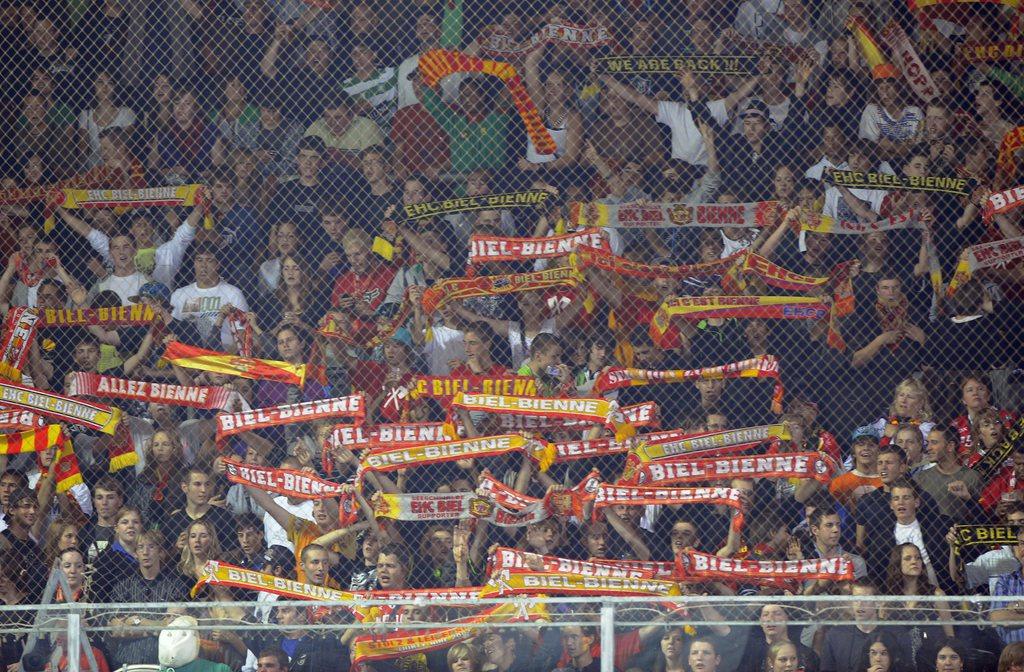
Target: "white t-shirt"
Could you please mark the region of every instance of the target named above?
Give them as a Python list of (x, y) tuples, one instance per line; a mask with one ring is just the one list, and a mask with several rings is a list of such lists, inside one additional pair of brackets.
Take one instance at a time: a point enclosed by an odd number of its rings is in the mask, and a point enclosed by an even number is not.
[[(240, 289), (221, 280), (216, 286), (208, 288), (200, 288), (194, 283), (178, 289), (171, 294), (172, 314), (174, 318), (193, 321), (203, 339), (211, 338), (215, 321), (222, 306), (230, 304), (244, 312), (248, 312), (249, 308), (245, 298)], [(228, 321), (225, 320), (221, 328), (221, 343), (224, 349), (228, 350), (235, 344)]]
[(683, 160), (691, 164), (707, 166), (707, 156), (702, 137), (694, 120), (689, 106), (683, 102), (659, 101), (656, 122), (669, 126), (671, 130), (671, 155), (673, 159)]
[(896, 522), (894, 529), (894, 536), (897, 545), (901, 544), (910, 543), (914, 544), (919, 550), (929, 579), (933, 585), (938, 585), (937, 577), (923, 539), (923, 535), (919, 521), (915, 520), (913, 523), (904, 525)]
[[(271, 515), (267, 514), (264, 517), (264, 528), (266, 544), (268, 548), (273, 545), (284, 546), (294, 551), (294, 545), (288, 538), (287, 532)], [(303, 501), (296, 505), (291, 504), (285, 495), (274, 496), (274, 502), (297, 518), (313, 522), (313, 504), (312, 500)]]
[(915, 106), (909, 106), (902, 109), (899, 118), (890, 117), (878, 104), (870, 103), (863, 110), (859, 128), (859, 137), (876, 143), (883, 137), (898, 141), (909, 141), (915, 136), (919, 124), (923, 121), (924, 115), (921, 109)]
[(111, 128), (126, 128), (131, 126), (137, 121), (134, 111), (126, 107), (119, 107), (115, 118), (108, 124), (102, 127), (96, 123), (94, 115), (95, 110), (84, 110), (79, 114), (78, 123), (79, 128), (85, 131), (88, 139), (89, 147), (89, 156), (87, 162), (88, 167), (93, 167), (102, 164), (100, 153), (100, 133)]
[(848, 170), (848, 165), (846, 161), (843, 161), (838, 164), (834, 164), (828, 157), (822, 157), (822, 159), (812, 166), (805, 172), (804, 177), (806, 178), (820, 181), (823, 175), (826, 170)]
[(131, 304), (130, 297), (138, 295), (140, 288), (149, 280), (143, 273), (136, 272), (127, 276), (116, 276), (112, 274), (95, 284), (93, 290), (93, 296), (102, 291), (110, 290), (115, 292), (120, 298), (123, 306)]
[(430, 330), (431, 337), (424, 345), (424, 350), (429, 368), (430, 375), (437, 376), (446, 376), (450, 374), (449, 360), (463, 360), (465, 356), (463, 337), (463, 332), (441, 324), (434, 324)]

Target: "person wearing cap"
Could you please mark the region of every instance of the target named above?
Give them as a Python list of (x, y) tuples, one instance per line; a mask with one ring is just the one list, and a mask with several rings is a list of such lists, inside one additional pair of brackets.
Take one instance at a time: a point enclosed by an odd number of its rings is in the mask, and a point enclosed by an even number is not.
[(851, 512), (856, 511), (856, 506), (860, 499), (873, 490), (882, 486), (877, 471), (877, 463), (879, 444), (879, 437), (869, 425), (855, 431), (852, 440), (851, 450), (854, 460), (853, 469), (833, 479), (829, 486), (829, 491), (844, 508)]
[(367, 395), (367, 418), (376, 417), (381, 422), (397, 422), (401, 420), (405, 397), (400, 390), (407, 387), (416, 375), (413, 366), (413, 340), (408, 328), (400, 327), (391, 334), (383, 344), (381, 348), (382, 361), (360, 361), (352, 372), (352, 382), (354, 389), (363, 390)]
[(774, 172), (786, 153), (780, 142), (779, 134), (773, 130), (769, 107), (763, 100), (753, 97), (739, 113), (742, 124), (742, 133), (737, 136), (729, 136), (722, 143), (720, 158), (725, 188), (743, 196), (743, 202), (766, 200), (772, 196)]
[(129, 298), (132, 303), (145, 305), (154, 311), (154, 321), (149, 327), (124, 327), (116, 331), (119, 341), (119, 347), (128, 352), (134, 351), (134, 355), (125, 359), (122, 368), (126, 376), (154, 378), (167, 378), (169, 371), (156, 369), (156, 365), (167, 341), (173, 340), (192, 345), (201, 346), (204, 342), (194, 323), (174, 319), (171, 308), (171, 291), (163, 283), (152, 281), (140, 287), (138, 293)]

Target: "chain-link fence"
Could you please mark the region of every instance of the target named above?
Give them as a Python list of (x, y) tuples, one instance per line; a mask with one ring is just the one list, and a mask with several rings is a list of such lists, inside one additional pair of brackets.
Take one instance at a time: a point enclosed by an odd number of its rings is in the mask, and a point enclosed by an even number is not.
[[(7, 312), (0, 338), (0, 598), (23, 609), (0, 611), (2, 665), (21, 661), (32, 605), (68, 602), (99, 605), (81, 617), (104, 666), (218, 663), (237, 670), (474, 670), (823, 670), (995, 669), (998, 657), (1024, 664), (1018, 526), (1024, 521), (1020, 313), (1022, 249), (1016, 156), (1024, 144), (1024, 52), (1016, 0), (691, 0), (443, 0), (344, 3), (327, 0), (55, 0), (0, 2), (1, 300)], [(110, 615), (110, 605), (188, 601), (224, 622), (191, 658), (157, 659), (158, 631), (180, 610)], [(772, 626), (790, 603), (753, 608), (743, 598), (805, 596), (893, 597), (878, 609), (853, 601), (854, 624), (830, 626), (825, 606), (799, 607), (808, 628)], [(665, 598), (606, 626), (602, 657), (600, 603), (632, 596)], [(591, 598), (591, 603), (529, 611), (518, 597)], [(692, 601), (703, 595), (735, 596), (728, 613), (703, 613)], [(365, 605), (353, 610), (275, 605), (303, 599)], [(570, 614), (585, 624), (508, 633)], [(394, 624), (420, 625), (408, 639), (395, 635)], [(404, 606), (364, 606), (372, 600), (413, 600)], [(978, 609), (967, 600), (977, 594), (998, 598)], [(244, 625), (279, 624), (251, 637)], [(46, 585), (55, 566), (68, 582)]]

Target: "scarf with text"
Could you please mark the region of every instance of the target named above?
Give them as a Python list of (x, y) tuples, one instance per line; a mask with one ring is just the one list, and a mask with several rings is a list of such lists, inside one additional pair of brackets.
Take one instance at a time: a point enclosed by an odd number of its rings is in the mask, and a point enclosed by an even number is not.
[(512, 60), (523, 58), (529, 53), (544, 46), (551, 44), (579, 49), (592, 49), (611, 45), (615, 42), (610, 31), (603, 26), (590, 26), (572, 23), (560, 19), (546, 24), (522, 43), (517, 43), (512, 36), (494, 29), (488, 35), (479, 37), (479, 51), (487, 57)]
[(447, 407), (459, 392), (520, 396), (537, 396), (537, 379), (531, 376), (506, 375), (506, 376), (418, 376), (408, 383), (408, 395), (410, 399), (428, 398), (438, 400), (441, 405)]
[(643, 579), (674, 579), (676, 572), (673, 562), (626, 560), (596, 558), (585, 561), (533, 553), (513, 548), (499, 546), (488, 557), (486, 574), (503, 573), (544, 572), (568, 574), (587, 577), (605, 577)]
[[(44, 222), (44, 232), (49, 233), (55, 225), (52, 209), (60, 206), (66, 210), (89, 209), (166, 207), (190, 207), (205, 204), (204, 187), (198, 184), (144, 188), (132, 189), (65, 189), (55, 193), (55, 198), (51, 203)], [(204, 220), (205, 228), (212, 229), (212, 219), (208, 213)]]
[(610, 368), (599, 375), (595, 381), (592, 390), (597, 394), (628, 387), (642, 386), (654, 384), (686, 382), (701, 380), (716, 380), (746, 378), (767, 378), (775, 380), (775, 387), (772, 398), (772, 411), (777, 414), (781, 413), (783, 390), (781, 383), (778, 359), (772, 355), (761, 355), (754, 358), (734, 363), (688, 370), (652, 370), (632, 368)]
[(557, 146), (545, 125), (536, 106), (514, 66), (504, 62), (482, 59), (458, 52), (438, 49), (424, 53), (419, 58), (419, 72), (427, 85), (433, 87), (443, 78), (454, 73), (482, 73), (497, 77), (503, 81), (524, 124), (526, 132), (539, 154), (556, 154)]
[(578, 246), (586, 246), (601, 249), (607, 248), (607, 244), (600, 230), (592, 228), (556, 236), (537, 238), (520, 238), (473, 234), (470, 239), (470, 247), (469, 264), (476, 264), (499, 261), (522, 261), (555, 258), (568, 255), (576, 250)]
[(527, 190), (525, 191), (507, 192), (496, 194), (486, 194), (404, 205), (404, 212), (407, 220), (413, 220), (441, 216), (449, 214), (485, 210), (510, 208), (531, 207), (544, 204), (555, 196), (550, 192), (545, 190)]
[(978, 270), (990, 268), (1001, 268), (1012, 262), (1024, 257), (1024, 236), (1015, 238), (1006, 239), (983, 243), (965, 248), (962, 253), (953, 276), (946, 290), (946, 298), (952, 297), (963, 283), (967, 282)]
[(763, 58), (759, 55), (721, 55), (708, 54), (702, 55), (668, 56), (609, 56), (596, 59), (596, 64), (600, 72), (607, 74), (624, 74), (628, 75), (647, 74), (675, 74), (681, 71), (686, 71), (696, 74), (749, 76), (757, 72), (758, 64)]
[(110, 406), (83, 401), (67, 396), (10, 383), (0, 382), (0, 403), (13, 408), (34, 412), (57, 421), (69, 424), (75, 424), (110, 435), (114, 435), (121, 418), (121, 410)]
[(744, 522), (743, 507), (739, 489), (727, 487), (694, 487), (670, 488), (625, 486), (602, 483), (595, 493), (593, 516), (597, 521), (599, 509), (609, 506), (624, 505), (638, 506), (645, 505), (723, 505), (735, 509), (736, 513), (732, 519), (732, 527), (737, 532), (742, 530)]
[[(57, 493), (67, 492), (72, 486), (84, 483), (70, 438), (64, 432), (60, 425), (49, 425), (45, 427), (17, 433), (0, 435), (0, 455), (11, 455), (25, 453), (41, 453), (55, 446), (57, 450), (53, 462), (54, 475)], [(40, 463), (40, 471), (45, 471)]]
[(38, 414), (28, 411), (13, 409), (0, 408), (0, 429), (16, 429), (20, 430), (39, 429), (45, 428), (48, 424), (45, 418)]
[(794, 228), (797, 233), (804, 231), (822, 234), (843, 235), (864, 235), (875, 232), (910, 229), (917, 230), (924, 230), (924, 225), (917, 217), (917, 212), (909, 211), (904, 213), (893, 215), (874, 222), (866, 223), (854, 220), (841, 220), (815, 213), (804, 212), (798, 219), (794, 220)]
[(744, 583), (757, 583), (776, 584), (780, 581), (803, 581), (820, 579), (832, 581), (854, 581), (854, 567), (852, 562), (842, 557), (822, 559), (782, 560), (744, 560), (720, 557), (688, 549), (678, 557), (676, 565), (682, 577), (710, 580), (740, 581)]
[(549, 518), (551, 514), (542, 500), (517, 511), (508, 510), (485, 497), (472, 492), (440, 493), (433, 492), (393, 494), (377, 492), (373, 497), (374, 517), (410, 522), (425, 522), (482, 519), (500, 527), (521, 527), (537, 523)]
[(491, 606), (476, 614), (453, 621), (449, 626), (444, 628), (415, 630), (403, 629), (381, 635), (374, 634), (357, 636), (352, 642), (352, 660), (355, 665), (377, 661), (422, 654), (451, 646), (480, 635), (482, 623), (499, 624), (518, 621), (548, 620), (546, 607), (542, 604), (518, 604), (510, 602)]
[(479, 595), (481, 587), (430, 589), (414, 589), (387, 591), (344, 591), (324, 586), (318, 586), (251, 570), (224, 562), (210, 560), (204, 566), (203, 575), (190, 589), (190, 597), (195, 597), (206, 585), (218, 585), (274, 594), (293, 600), (304, 601), (355, 602), (359, 600), (405, 600), (456, 601), (476, 599)]
[[(505, 431), (529, 431), (536, 432), (572, 429), (586, 430), (592, 423), (584, 419), (577, 419), (562, 417), (554, 417), (510, 414), (499, 416), (499, 427)], [(655, 428), (659, 427), (658, 407), (656, 402), (650, 401), (620, 408), (622, 415), (627, 423), (635, 428)], [(461, 429), (460, 419), (456, 416), (457, 426)]]
[(365, 398), (361, 392), (353, 395), (280, 405), (232, 413), (221, 413), (217, 415), (216, 441), (219, 446), (226, 438), (236, 434), (275, 426), (315, 421), (327, 418), (348, 417), (361, 421), (365, 417), (366, 407)]
[(850, 17), (845, 26), (853, 35), (867, 64), (871, 71), (873, 79), (897, 78), (900, 72), (892, 63), (888, 61), (871, 30), (860, 17)]
[(627, 453), (635, 447), (646, 441), (665, 441), (683, 438), (690, 435), (685, 429), (673, 429), (646, 434), (638, 434), (621, 442), (615, 440), (611, 438), (554, 442), (555, 452), (555, 464), (560, 463)]
[(1016, 41), (1009, 41), (996, 43), (969, 43), (961, 45), (959, 49), (959, 55), (968, 63), (974, 63), (1008, 61), (1019, 61), (1024, 60), (1024, 43)]
[(170, 383), (154, 382), (123, 379), (96, 373), (84, 372), (73, 372), (69, 380), (68, 395), (132, 400), (144, 403), (154, 403), (188, 407), (209, 410), (223, 410), (228, 408), (233, 396), (232, 391), (222, 387), (186, 386)]
[(574, 269), (567, 266), (535, 272), (448, 279), (435, 284), (423, 292), (422, 307), (427, 314), (432, 313), (452, 301), (470, 298), (565, 287), (573, 288), (583, 283), (583, 277)]
[(405, 447), (446, 441), (449, 437), (445, 433), (444, 423), (438, 422), (429, 423), (405, 423), (370, 425), (350, 424), (336, 424), (327, 441), (330, 445), (349, 448), (354, 450), (369, 449), (374, 450), (382, 448)]
[(1012, 182), (1017, 175), (1016, 155), (1017, 151), (1024, 147), (1024, 126), (1018, 126), (1006, 132), (1000, 143), (996, 161), (996, 176), (995, 183), (1001, 185)]
[(358, 505), (354, 493), (345, 490), (342, 484), (328, 481), (306, 471), (250, 465), (228, 458), (221, 458), (225, 468), (224, 476), (231, 482), (286, 496), (290, 498), (309, 500), (333, 498), (339, 498), (339, 524), (345, 528), (358, 521)]
[[(814, 319), (824, 319), (830, 316), (830, 306), (816, 298), (806, 297), (765, 296), (683, 296), (664, 301), (652, 318), (649, 332), (653, 341), (661, 347), (666, 346), (665, 339), (673, 318), (680, 317), (690, 320), (698, 320), (710, 318)], [(833, 345), (833, 327), (830, 323), (829, 344)]]
[(626, 578), (600, 575), (590, 576), (581, 574), (557, 572), (511, 571), (495, 571), (481, 591), (481, 598), (489, 598), (513, 595), (536, 595), (626, 596), (649, 595), (668, 597), (680, 595), (678, 583), (674, 580), (647, 578)]
[(886, 173), (867, 172), (844, 170), (830, 170), (825, 173), (835, 186), (842, 186), (852, 189), (885, 190), (893, 190), (932, 193), (943, 193), (961, 196), (970, 196), (975, 186), (975, 181), (967, 177), (941, 176), (903, 176)]
[(361, 470), (377, 472), (389, 472), (416, 466), (461, 460), (503, 455), (511, 452), (524, 451), (537, 461), (542, 471), (546, 471), (555, 458), (553, 445), (531, 439), (519, 434), (507, 434), (497, 436), (481, 437), (430, 444), (396, 448), (390, 447), (370, 451), (363, 455), (360, 466)]
[(791, 438), (784, 424), (773, 424), (760, 426), (714, 432), (704, 432), (666, 440), (652, 439), (638, 444), (630, 451), (639, 463), (655, 461), (684, 455), (692, 457), (695, 453), (714, 451), (716, 456), (748, 450), (770, 440), (787, 441)]
[(953, 539), (952, 549), (959, 556), (962, 549), (981, 545), (986, 547), (1015, 546), (1017, 543), (1019, 527), (1010, 525), (990, 525), (958, 524), (953, 527)]
[(723, 289), (743, 291), (748, 285), (742, 276), (746, 275), (760, 278), (768, 285), (776, 288), (802, 292), (814, 291), (832, 282), (830, 277), (807, 276), (788, 270), (764, 257), (754, 253), (744, 253), (742, 257), (742, 263), (736, 267), (736, 273), (731, 273), (726, 276), (731, 282), (735, 283), (735, 287), (727, 286), (726, 278), (723, 278)]
[(616, 440), (623, 440), (635, 434), (634, 426), (628, 422), (616, 402), (599, 399), (577, 398), (542, 398), (515, 396), (472, 394), (459, 393), (453, 400), (452, 408), (504, 415), (510, 415), (568, 419), (601, 424), (614, 431)]
[(1016, 186), (1005, 190), (991, 193), (984, 206), (982, 211), (983, 221), (987, 224), (991, 224), (993, 218), (997, 215), (1004, 214), (1014, 210), (1024, 204), (1024, 186)]
[(520, 512), (542, 504), (552, 515), (565, 516), (573, 516), (582, 519), (584, 504), (591, 499), (601, 481), (599, 470), (594, 469), (575, 486), (567, 489), (551, 489), (541, 498), (531, 497), (512, 488), (493, 476), (486, 468), (481, 474), (476, 492), (504, 509)]
[(1004, 439), (999, 445), (985, 453), (981, 460), (971, 467), (981, 478), (982, 482), (987, 482), (998, 473), (1016, 450), (1024, 444), (1024, 414), (1006, 431)]
[(779, 212), (778, 201), (762, 201), (753, 203), (719, 204), (654, 203), (642, 204), (633, 203), (611, 204), (572, 202), (569, 206), (569, 223), (577, 228), (596, 227), (605, 227), (638, 229), (687, 227), (692, 228), (758, 228), (774, 224)]
[(274, 381), (303, 387), (305, 380), (307, 364), (297, 365), (282, 361), (242, 357), (172, 341), (167, 344), (163, 357), (172, 365), (250, 379)]
[(696, 459), (676, 457), (642, 464), (630, 480), (633, 484), (644, 485), (686, 483), (725, 480), (736, 478), (773, 479), (813, 479), (823, 483), (828, 482), (834, 469), (825, 456), (815, 452), (801, 453), (786, 453), (751, 456)]
[(712, 261), (693, 264), (675, 265), (646, 264), (616, 255), (608, 250), (585, 246), (579, 246), (574, 254), (570, 255), (570, 265), (577, 269), (590, 268), (598, 268), (618, 275), (644, 279), (673, 278), (710, 278), (722, 275), (740, 259), (739, 254)]
[(155, 320), (155, 313), (151, 307), (140, 304), (133, 304), (128, 306), (120, 306), (104, 308), (68, 309), (46, 309), (41, 311), (39, 327), (53, 328), (99, 326), (108, 328), (126, 326), (148, 326)]
[(880, 36), (889, 49), (908, 84), (922, 101), (929, 102), (940, 94), (928, 70), (921, 60), (912, 42), (896, 20), (892, 20), (882, 29)]
[(29, 355), (31, 344), (35, 338), (39, 319), (37, 311), (23, 306), (9, 308), (4, 320), (2, 336), (2, 349), (0, 349), (0, 377), (11, 381), (20, 382), (22, 378), (22, 371), (27, 361)]

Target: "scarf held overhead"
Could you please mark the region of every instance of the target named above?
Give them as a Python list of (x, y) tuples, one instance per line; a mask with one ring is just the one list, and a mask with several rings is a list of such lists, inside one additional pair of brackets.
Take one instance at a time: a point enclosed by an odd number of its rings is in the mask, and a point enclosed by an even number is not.
[(693, 264), (677, 265), (646, 264), (616, 255), (609, 250), (580, 245), (570, 257), (570, 265), (575, 269), (597, 268), (619, 275), (645, 279), (674, 278), (709, 278), (722, 275), (739, 261), (739, 254), (732, 255), (727, 258)]
[(897, 67), (901, 70), (906, 81), (922, 101), (928, 102), (939, 96), (938, 90), (909, 37), (896, 21), (892, 20), (881, 30), (881, 37), (895, 57)]
[(782, 560), (763, 561), (731, 559), (690, 550), (680, 556), (677, 566), (684, 577), (708, 580), (736, 580), (756, 583), (762, 580), (774, 581), (791, 579), (801, 581), (819, 579), (834, 581), (852, 581), (854, 577), (854, 567), (852, 562), (842, 557), (822, 559)]
[[(499, 426), (505, 431), (532, 431), (536, 432), (552, 430), (560, 430), (574, 428), (586, 429), (593, 422), (582, 418), (558, 417), (539, 415), (512, 414), (500, 415)], [(621, 413), (626, 423), (636, 428), (646, 427), (655, 428), (659, 427), (658, 407), (656, 402), (649, 401), (620, 408)]]
[(833, 468), (821, 454), (814, 452), (803, 453), (787, 453), (752, 456), (694, 459), (679, 457), (645, 463), (638, 468), (632, 480), (636, 485), (645, 485), (699, 482), (737, 478), (776, 479), (791, 478), (816, 480), (825, 483), (830, 479)]
[(970, 196), (976, 184), (971, 178), (938, 176), (903, 176), (884, 173), (841, 170), (825, 171), (834, 185), (857, 189), (882, 190), (900, 190), (918, 192), (954, 194), (960, 196)]
[(771, 440), (787, 441), (791, 438), (784, 424), (768, 425), (714, 432), (707, 432), (676, 438), (662, 440), (655, 438), (637, 444), (631, 452), (639, 462), (649, 462), (677, 456), (713, 451), (717, 454), (749, 449)]
[(676, 571), (673, 562), (625, 560), (596, 558), (586, 561), (533, 553), (513, 548), (499, 546), (489, 556), (486, 570), (488, 575), (500, 573), (547, 572), (593, 577), (673, 579)]
[(599, 509), (610, 506), (623, 505), (637, 506), (652, 505), (721, 505), (733, 508), (737, 512), (732, 520), (733, 530), (740, 531), (743, 526), (743, 503), (738, 489), (727, 487), (694, 487), (670, 488), (624, 486), (602, 483), (595, 493), (593, 516), (596, 521)]
[(1024, 257), (1024, 236), (1015, 238), (994, 241), (968, 247), (962, 253), (955, 272), (947, 288), (946, 293), (947, 298), (953, 296), (960, 286), (971, 278), (976, 271), (983, 269), (1004, 267), (1008, 264)]
[(0, 403), (15, 408), (34, 412), (52, 419), (70, 424), (76, 424), (111, 435), (114, 434), (121, 418), (121, 410), (106, 405), (82, 401), (63, 395), (14, 384), (0, 382)]
[(544, 204), (555, 195), (545, 190), (527, 190), (522, 191), (470, 196), (429, 202), (403, 205), (407, 221), (440, 216), (455, 213), (510, 208), (530, 207)]
[(427, 492), (398, 494), (378, 493), (373, 497), (374, 516), (408, 522), (422, 522), (482, 519), (500, 527), (522, 527), (546, 520), (551, 515), (541, 500), (517, 511), (509, 510), (484, 497), (472, 492), (442, 493)]
[(596, 227), (631, 228), (635, 229), (688, 227), (695, 228), (757, 228), (774, 224), (780, 206), (776, 200), (750, 203), (689, 205), (685, 203), (661, 203), (639, 204), (633, 203), (611, 204), (572, 202), (569, 207), (569, 223), (578, 228)]
[(662, 56), (610, 56), (596, 59), (597, 66), (603, 74), (669, 74), (674, 75), (682, 71), (698, 74), (707, 74), (749, 76), (757, 72), (758, 63), (763, 59), (760, 55), (710, 55)]
[(469, 264), (476, 264), (499, 261), (522, 261), (555, 258), (568, 255), (576, 250), (578, 246), (586, 246), (601, 249), (608, 247), (600, 229), (586, 229), (584, 230), (557, 236), (537, 238), (518, 238), (484, 235), (472, 235), (470, 239), (470, 249)]
[(28, 359), (31, 345), (34, 340), (38, 325), (38, 312), (26, 307), (21, 306), (10, 308), (5, 316), (2, 337), (2, 351), (0, 351), (0, 377), (15, 382), (20, 382), (22, 378), (22, 371)]
[(1009, 525), (965, 525), (959, 524), (954, 526), (953, 533), (954, 537), (953, 549), (959, 556), (961, 549), (980, 545), (989, 547), (1002, 546), (1016, 546), (1018, 537), (1018, 527)]
[(782, 391), (778, 359), (772, 355), (761, 355), (754, 358), (734, 363), (688, 370), (654, 370), (631, 368), (610, 368), (599, 375), (592, 388), (595, 393), (602, 394), (608, 391), (629, 387), (642, 386), (654, 384), (686, 382), (701, 380), (716, 380), (746, 378), (768, 378), (776, 380), (776, 387), (772, 401), (773, 412), (781, 413)]
[(172, 340), (166, 347), (164, 358), (174, 365), (249, 379), (274, 381), (300, 386), (304, 386), (307, 364), (297, 365), (282, 361), (270, 360), (235, 356), (225, 353), (192, 346)]
[(69, 396), (83, 396), (120, 399), (128, 399), (148, 403), (164, 404), (210, 410), (222, 410), (227, 408), (233, 395), (232, 391), (222, 387), (186, 386), (170, 383), (152, 382), (123, 379), (91, 372), (73, 372), (68, 384)]
[(527, 134), (539, 154), (556, 154), (557, 146), (547, 129), (534, 102), (531, 98), (515, 68), (508, 63), (482, 59), (457, 52), (445, 50), (432, 50), (419, 56), (419, 72), (428, 86), (434, 87), (439, 80), (449, 75), (462, 72), (473, 73), (482, 73), (497, 77), (503, 81), (524, 124)]
[(635, 428), (626, 421), (617, 403), (601, 399), (573, 398), (541, 398), (459, 393), (453, 400), (452, 408), (490, 413), (570, 419), (601, 424), (615, 431), (615, 438), (620, 441), (635, 434)]
[(691, 320), (714, 318), (814, 319), (823, 319), (829, 316), (830, 307), (816, 298), (773, 296), (682, 296), (665, 301), (652, 318), (650, 326), (650, 335), (656, 344), (664, 345), (664, 338), (669, 329), (672, 319), (678, 317)]
[(519, 434), (508, 434), (496, 436), (481, 437), (423, 445), (372, 450), (364, 455), (360, 467), (366, 471), (389, 472), (416, 466), (483, 457), (492, 457), (518, 451), (525, 451), (540, 464), (541, 468), (544, 472), (554, 459), (554, 448), (549, 444), (529, 439)]
[(218, 442), (230, 436), (240, 433), (275, 426), (320, 420), (325, 418), (346, 417), (362, 420), (365, 416), (365, 400), (362, 393), (348, 396), (295, 403), (256, 409), (234, 413), (222, 413), (217, 415), (217, 424), (216, 437)]
[(60, 425), (49, 425), (41, 429), (37, 429), (11, 434), (0, 435), (0, 455), (10, 455), (33, 452), (39, 454), (55, 446), (57, 450), (53, 460), (54, 477), (57, 493), (63, 493), (73, 486), (84, 482), (79, 467), (71, 442)]
[[(90, 209), (165, 207), (191, 207), (204, 204), (204, 186), (197, 184), (144, 188), (136, 189), (66, 189), (56, 192), (44, 222), (44, 232), (51, 232), (55, 224), (51, 208), (61, 207), (67, 210)], [(212, 219), (206, 214), (205, 228), (212, 228)]]
[(548, 23), (522, 43), (517, 43), (512, 36), (496, 30), (485, 36), (481, 36), (479, 43), (481, 53), (491, 58), (517, 59), (545, 45), (552, 44), (580, 49), (592, 49), (613, 44), (613, 38), (609, 30), (603, 26), (591, 26), (572, 23), (559, 20)]
[(455, 278), (441, 281), (423, 292), (422, 303), (423, 310), (427, 313), (432, 313), (452, 301), (461, 300), (468, 298), (506, 294), (528, 291), (543, 290), (559, 287), (575, 287), (582, 283), (583, 279), (577, 271), (571, 268), (561, 267), (536, 272), (466, 278)]

